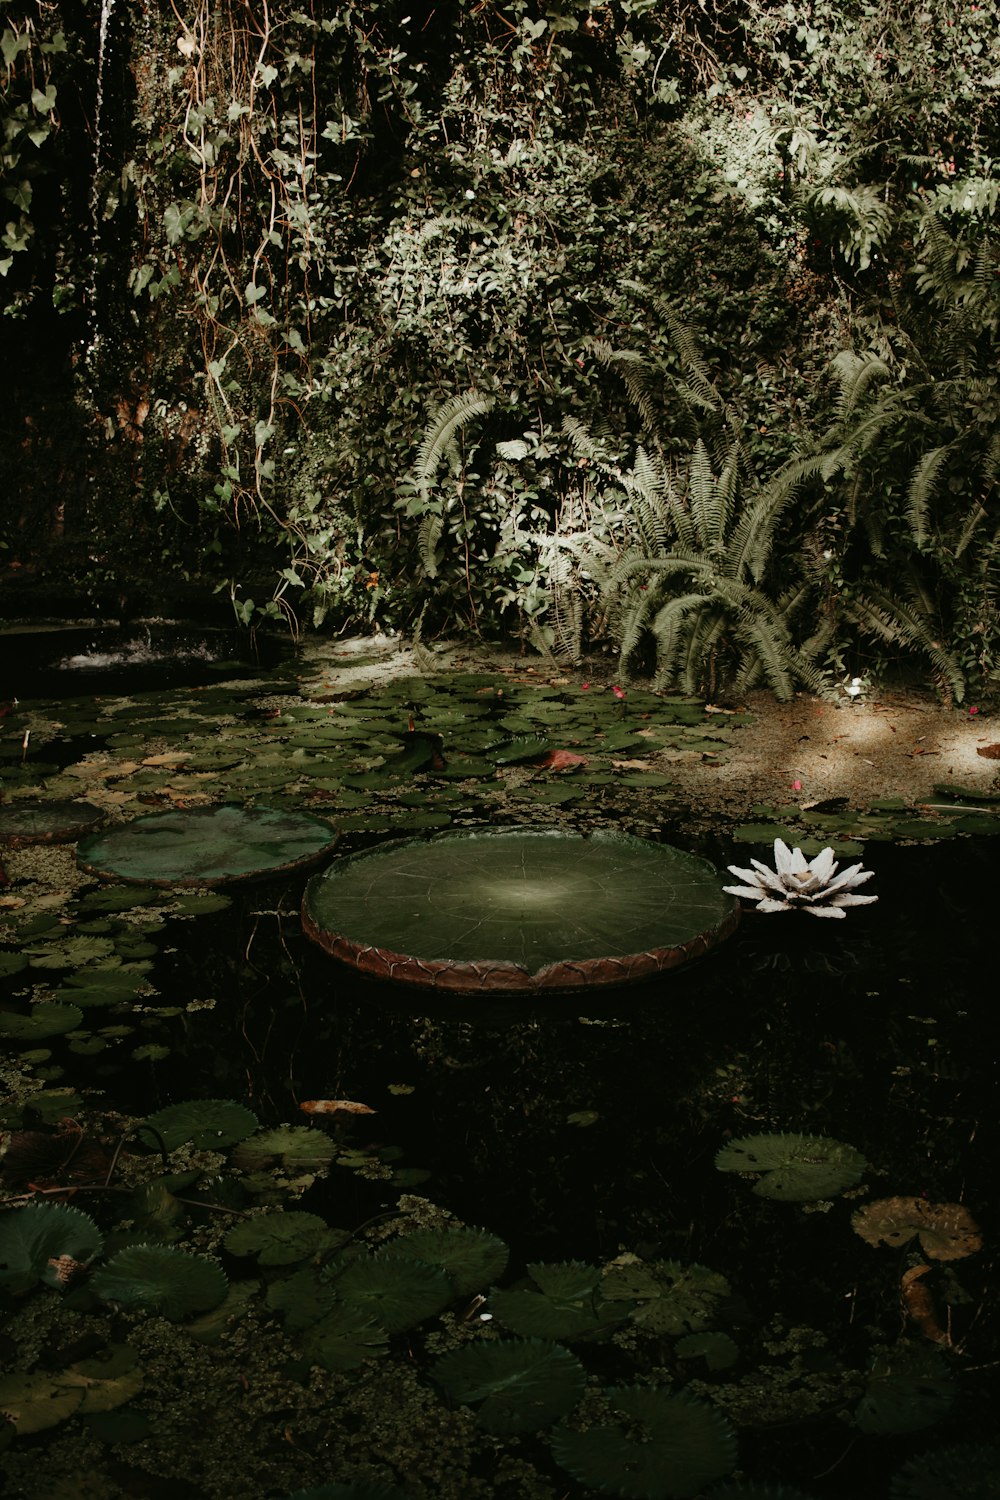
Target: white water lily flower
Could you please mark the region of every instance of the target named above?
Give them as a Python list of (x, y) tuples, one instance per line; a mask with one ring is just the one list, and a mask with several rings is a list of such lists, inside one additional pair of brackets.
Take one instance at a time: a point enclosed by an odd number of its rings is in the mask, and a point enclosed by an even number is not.
[(860, 862), (839, 873), (833, 849), (826, 847), (809, 862), (799, 847), (790, 849), (780, 837), (774, 840), (775, 870), (757, 860), (751, 859), (752, 870), (729, 865), (728, 870), (745, 884), (722, 887), (728, 893), (755, 902), (757, 911), (768, 912), (788, 911), (798, 907), (820, 917), (843, 918), (847, 907), (874, 903), (877, 896), (853, 894), (855, 888), (868, 880), (874, 872), (863, 869)]

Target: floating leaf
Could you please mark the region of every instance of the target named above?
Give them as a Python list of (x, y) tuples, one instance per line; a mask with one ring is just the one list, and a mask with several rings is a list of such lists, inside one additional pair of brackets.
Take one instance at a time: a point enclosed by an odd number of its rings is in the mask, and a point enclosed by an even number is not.
[(65, 1285), (70, 1275), (70, 1268), (85, 1266), (100, 1252), (103, 1242), (99, 1228), (88, 1215), (74, 1208), (59, 1204), (38, 1203), (5, 1212), (0, 1218), (0, 1284), (9, 1284), (17, 1291), (28, 1290), (38, 1279), (55, 1288)]
[(739, 915), (736, 899), (723, 895), (718, 873), (706, 861), (682, 851), (629, 836), (603, 832), (581, 835), (550, 829), (489, 828), (455, 831), (426, 840), (395, 841), (342, 858), (309, 883), (302, 908), (306, 934), (336, 957), (377, 978), (464, 993), (488, 991), (543, 992), (626, 984), (701, 956), (735, 930)]
[(299, 1107), (304, 1113), (313, 1114), (350, 1116), (355, 1115), (374, 1115), (378, 1111), (367, 1105), (358, 1101), (321, 1099), (302, 1102)]
[(358, 1368), (366, 1359), (378, 1357), (385, 1353), (388, 1345), (388, 1336), (384, 1328), (355, 1307), (336, 1303), (324, 1317), (308, 1329), (302, 1340), (302, 1350), (307, 1359), (331, 1371), (344, 1371)]
[(623, 1256), (604, 1269), (603, 1294), (608, 1301), (623, 1301), (637, 1304), (632, 1312), (634, 1321), (654, 1333), (674, 1336), (701, 1331), (716, 1318), (719, 1301), (730, 1294), (730, 1284), (722, 1275), (697, 1263), (685, 1264), (673, 1261), (642, 1262), (631, 1256)]
[(31, 1374), (16, 1372), (0, 1376), (0, 1411), (13, 1425), (19, 1434), (29, 1434), (48, 1429), (72, 1416), (84, 1402), (83, 1386), (63, 1384), (58, 1376), (39, 1371)]
[(464, 1404), (482, 1402), (477, 1414), (478, 1425), (497, 1435), (540, 1430), (567, 1413), (580, 1401), (586, 1382), (585, 1370), (578, 1360), (560, 1345), (537, 1339), (471, 1343), (443, 1357), (431, 1369), (430, 1374), (452, 1400)]
[(919, 1430), (943, 1418), (951, 1408), (955, 1394), (954, 1386), (946, 1365), (940, 1355), (923, 1347), (903, 1343), (890, 1353), (876, 1358), (868, 1377), (866, 1391), (854, 1412), (854, 1423), (861, 1431), (871, 1434), (900, 1434)]
[(509, 1251), (505, 1243), (487, 1231), (463, 1226), (449, 1229), (425, 1229), (403, 1234), (382, 1246), (380, 1253), (385, 1256), (400, 1256), (439, 1267), (449, 1276), (454, 1286), (455, 1296), (467, 1296), (484, 1288), (500, 1277), (506, 1267)]
[(286, 1330), (290, 1333), (300, 1332), (317, 1323), (339, 1305), (335, 1283), (327, 1276), (312, 1269), (303, 1269), (290, 1276), (271, 1283), (267, 1291), (267, 1305), (283, 1315)]
[(148, 1117), (145, 1123), (158, 1133), (168, 1151), (172, 1151), (190, 1141), (199, 1150), (222, 1150), (249, 1137), (259, 1126), (258, 1118), (248, 1109), (232, 1100), (207, 1099), (184, 1101), (164, 1108)]
[(104, 878), (159, 885), (209, 886), (292, 872), (312, 866), (332, 852), (337, 838), (329, 824), (302, 814), (266, 808), (246, 808), (227, 805), (188, 808), (145, 816), (80, 842), (76, 857), (81, 869)]
[(738, 1455), (733, 1427), (712, 1407), (666, 1389), (654, 1387), (613, 1388), (607, 1392), (609, 1403), (640, 1429), (618, 1425), (594, 1426), (580, 1433), (562, 1426), (553, 1433), (553, 1454), (562, 1467), (588, 1487), (631, 1500), (692, 1500), (707, 1484), (731, 1472)]
[(29, 1013), (24, 1015), (13, 1012), (0, 1012), (0, 1035), (5, 1035), (19, 1041), (34, 1042), (51, 1036), (58, 1035), (77, 1029), (83, 1021), (83, 1011), (74, 1005), (41, 1001), (34, 1004)]
[(214, 1308), (226, 1296), (227, 1280), (220, 1267), (203, 1257), (172, 1248), (150, 1245), (137, 1245), (124, 1248), (95, 1273), (92, 1282), (93, 1289), (102, 1299), (130, 1307), (142, 1308), (176, 1321), (188, 1315)]
[(731, 1367), (739, 1358), (739, 1347), (730, 1336), (722, 1332), (711, 1331), (691, 1334), (679, 1340), (675, 1346), (675, 1351), (678, 1356), (685, 1359), (703, 1358), (709, 1369), (715, 1371)]
[(300, 1490), (287, 1497), (287, 1500), (408, 1500), (408, 1494), (395, 1486), (377, 1483), (355, 1482), (325, 1484), (305, 1490)]
[(151, 1435), (154, 1429), (153, 1421), (145, 1412), (124, 1408), (120, 1408), (112, 1412), (97, 1412), (86, 1415), (87, 1427), (100, 1441), (109, 1444), (124, 1444), (142, 1440)]
[(225, 1297), (216, 1307), (185, 1325), (185, 1335), (203, 1344), (211, 1346), (218, 1344), (233, 1324), (247, 1309), (249, 1304), (256, 1299), (259, 1289), (257, 1281), (235, 1283), (229, 1287)]
[(232, 1156), (232, 1163), (242, 1171), (253, 1172), (279, 1164), (289, 1168), (312, 1170), (327, 1165), (337, 1153), (338, 1146), (319, 1130), (304, 1126), (282, 1126), (275, 1129), (261, 1132), (238, 1145)]
[(557, 1340), (569, 1340), (601, 1332), (624, 1320), (631, 1308), (618, 1302), (606, 1302), (601, 1294), (602, 1278), (599, 1268), (577, 1262), (557, 1264), (530, 1264), (527, 1269), (536, 1289), (514, 1288), (494, 1293), (490, 1305), (496, 1316), (515, 1333)]
[(0, 951), (0, 979), (21, 971), (27, 967), (28, 959), (22, 952)]
[(918, 1235), (921, 1247), (929, 1258), (941, 1261), (962, 1259), (982, 1248), (982, 1237), (978, 1226), (966, 1208), (960, 1204), (937, 1204), (913, 1197), (895, 1197), (871, 1202), (852, 1215), (852, 1225), (857, 1233), (870, 1244), (900, 1247)]
[(962, 1443), (925, 1452), (907, 1461), (892, 1479), (889, 1492), (890, 1500), (996, 1500), (1000, 1490), (1000, 1447), (984, 1444)]
[(111, 1344), (97, 1356), (75, 1363), (60, 1373), (59, 1378), (62, 1383), (80, 1388), (83, 1392), (83, 1399), (78, 1409), (81, 1415), (107, 1412), (125, 1404), (143, 1389), (144, 1379), (137, 1352), (126, 1344)]
[(807, 1201), (827, 1197), (841, 1192), (860, 1181), (867, 1166), (864, 1157), (852, 1146), (830, 1138), (791, 1134), (766, 1134), (742, 1138), (731, 1142), (716, 1155), (715, 1164), (718, 1170), (762, 1174), (752, 1190), (758, 1195), (782, 1201)]
[(347, 1238), (346, 1231), (330, 1231), (324, 1220), (315, 1214), (299, 1211), (284, 1210), (249, 1217), (228, 1232), (224, 1241), (225, 1248), (236, 1256), (256, 1255), (261, 1265), (283, 1265), (292, 1264), (314, 1254), (321, 1249), (333, 1247)]
[(440, 1268), (419, 1261), (377, 1253), (352, 1260), (335, 1278), (336, 1293), (345, 1303), (378, 1322), (389, 1333), (400, 1332), (416, 1325), (443, 1309), (456, 1296), (454, 1283)]

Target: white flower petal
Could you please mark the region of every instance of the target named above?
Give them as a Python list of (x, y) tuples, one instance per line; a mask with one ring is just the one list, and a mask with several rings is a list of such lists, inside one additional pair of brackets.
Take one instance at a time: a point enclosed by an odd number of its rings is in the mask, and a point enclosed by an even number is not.
[(800, 872), (806, 868), (806, 862), (804, 856), (799, 848), (790, 849), (780, 837), (775, 839), (774, 846), (775, 867), (779, 877)]
[(784, 894), (785, 886), (781, 878), (767, 866), (756, 860), (750, 860), (758, 874), (751, 878), (756, 879), (762, 886), (779, 894)]
[(864, 883), (872, 877), (875, 872), (863, 869), (860, 863), (850, 867), (830, 881), (827, 887), (829, 892), (848, 889), (852, 888)]
[(841, 918), (845, 917), (845, 912), (841, 908), (830, 905), (819, 906), (815, 905), (809, 905), (803, 908), (812, 915), (820, 917)]
[(827, 847), (820, 851), (809, 864), (809, 868), (813, 876), (818, 880), (825, 883), (833, 877), (838, 867), (832, 847)]
[(759, 886), (725, 886), (721, 889), (727, 893), (739, 897), (754, 901), (759, 901), (764, 894)]
[(758, 884), (758, 876), (753, 870), (731, 865), (727, 867), (728, 872), (737, 877), (741, 880), (751, 884)]
[(828, 898), (830, 906), (843, 907), (877, 903), (877, 896), (840, 893)]
[(793, 908), (786, 902), (775, 900), (771, 898), (765, 898), (757, 904), (756, 910), (763, 912), (769, 912), (788, 911)]

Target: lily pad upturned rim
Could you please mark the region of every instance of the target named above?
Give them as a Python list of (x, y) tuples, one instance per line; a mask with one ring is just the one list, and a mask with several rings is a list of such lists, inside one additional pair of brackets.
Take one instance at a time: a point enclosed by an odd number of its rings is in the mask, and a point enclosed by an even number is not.
[[(237, 803), (227, 802), (205, 806), (172, 809), (142, 816), (90, 837), (78, 845), (76, 858), (79, 869), (98, 878), (157, 887), (209, 889), (218, 886), (238, 885), (308, 870), (331, 856), (338, 839), (337, 831), (327, 821), (307, 814), (266, 807), (248, 807)], [(239, 820), (248, 832), (256, 826), (265, 827), (269, 818), (287, 824), (306, 842), (300, 852), (282, 851), (276, 842), (273, 859), (263, 854), (259, 863), (226, 869), (219, 867), (194, 873), (177, 866), (157, 872), (128, 858), (128, 844), (176, 823), (194, 826), (209, 820)], [(116, 850), (124, 840), (126, 857)], [(154, 851), (145, 852), (145, 861), (149, 861)], [(164, 852), (165, 862), (175, 855)]]
[(69, 843), (93, 832), (107, 818), (104, 810), (94, 804), (82, 801), (62, 800), (26, 799), (19, 802), (6, 803), (0, 810), (0, 846), (17, 849), (30, 846)]
[(689, 852), (630, 835), (601, 830), (583, 834), (547, 827), (501, 827), (450, 830), (426, 839), (395, 840), (337, 858), (305, 887), (301, 912), (303, 928), (308, 937), (335, 958), (370, 978), (406, 986), (466, 995), (503, 993), (533, 995), (568, 993), (633, 984), (706, 955), (734, 932), (740, 920), (739, 902), (720, 894), (718, 918), (683, 940), (631, 952), (580, 958), (570, 953), (536, 967), (495, 956), (453, 958), (406, 953), (391, 944), (384, 946), (335, 930), (317, 909), (328, 883), (350, 872), (352, 886), (367, 862), (385, 860), (394, 854), (476, 839), (550, 839), (564, 842), (567, 862), (572, 862), (573, 848), (601, 844), (639, 851), (698, 870), (708, 884), (719, 875), (711, 863)]

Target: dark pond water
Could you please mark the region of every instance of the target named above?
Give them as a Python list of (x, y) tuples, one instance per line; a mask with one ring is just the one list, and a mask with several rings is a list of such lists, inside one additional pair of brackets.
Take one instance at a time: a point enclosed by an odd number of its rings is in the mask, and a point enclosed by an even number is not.
[[(704, 962), (628, 990), (546, 1002), (446, 999), (371, 984), (329, 959), (302, 936), (297, 912), (304, 879), (242, 888), (217, 909), (174, 911), (161, 893), (144, 893), (127, 937), (85, 886), (64, 910), (51, 900), (6, 935), (6, 950), (54, 941), (52, 922), (64, 917), (73, 935), (117, 944), (119, 960), (143, 963), (156, 994), (86, 1009), (83, 1027), (37, 1045), (32, 1065), (49, 1090), (73, 1086), (86, 1135), (110, 1155), (108, 1113), (137, 1120), (183, 1100), (230, 1099), (251, 1109), (264, 1128), (309, 1124), (334, 1146), (328, 1170), (262, 1201), (353, 1231), (392, 1216), (402, 1193), (424, 1199), (506, 1242), (508, 1288), (532, 1266), (579, 1262), (599, 1269), (623, 1257), (692, 1269), (695, 1302), (678, 1319), (565, 1341), (604, 1390), (637, 1382), (680, 1391), (721, 1411), (735, 1426), (737, 1465), (727, 1496), (974, 1498), (996, 1495), (994, 1432), (1000, 1352), (995, 1253), (998, 1118), (995, 841), (956, 837), (936, 845), (873, 843), (864, 854), (880, 901), (837, 922), (749, 913), (735, 936)], [(393, 1481), (401, 1494), (577, 1497), (598, 1492), (554, 1464), (546, 1430), (502, 1437), (463, 1427), (461, 1460), (421, 1406), (399, 1411), (398, 1425), (420, 1430), (403, 1458), (385, 1410), (362, 1442), (358, 1414), (323, 1442), (311, 1412), (295, 1469), (284, 1436), (298, 1421), (285, 1392), (254, 1439), (258, 1479), (230, 1493), (276, 1497), (332, 1479)], [(16, 1440), (8, 1455), (15, 1494), (70, 1495), (54, 1486), (73, 1461), (92, 1471), (95, 1495), (226, 1495), (212, 1468), (213, 1440), (188, 1431), (187, 1457), (167, 1490), (154, 1436), (78, 1449), (80, 1418)], [(844, 1190), (782, 1202), (753, 1192), (758, 1179), (715, 1166), (726, 1142), (779, 1133), (831, 1138), (859, 1152), (865, 1166)], [(289, 1271), (255, 1266), (219, 1245), (218, 1216), (254, 1205), (253, 1191), (222, 1165), (182, 1191), (212, 1208), (167, 1242), (206, 1249), (252, 1291)], [(905, 1199), (910, 1217), (962, 1205), (982, 1229), (983, 1248), (957, 1255), (955, 1233), (876, 1246), (858, 1234), (851, 1216), (883, 1199)], [(432, 1321), (396, 1338), (378, 1371), (403, 1363), (423, 1393), (434, 1357), (451, 1346)], [(669, 805), (655, 836), (697, 850), (720, 867), (748, 856), (723, 827), (698, 837), (672, 831)], [(301, 1107), (312, 1100), (356, 1100), (376, 1113), (325, 1118)], [(25, 1010), (25, 978), (49, 979), (35, 968), (0, 980), (11, 1011)], [(97, 1195), (76, 1199), (125, 1245), (130, 1234)], [(331, 1375), (339, 1393), (376, 1390), (367, 1367)], [(20, 1323), (3, 1349), (15, 1369), (30, 1363), (31, 1340)], [(7, 1128), (38, 1128), (58, 1112), (7, 1111)], [(511, 821), (509, 810), (471, 803), (462, 820)], [(210, 1349), (218, 1372), (241, 1357), (226, 1342)], [(637, 1494), (626, 1462), (608, 1493)], [(27, 1453), (48, 1477), (36, 1492), (25, 1478)], [(362, 847), (388, 835), (347, 831), (344, 848)], [(720, 1336), (701, 1354), (683, 1338), (700, 1331)], [(56, 1002), (69, 1000), (67, 965), (57, 971)], [(711, 1496), (711, 1483), (653, 1493)], [(133, 1140), (122, 1161), (150, 1159)], [(130, 1406), (161, 1421), (140, 1394)], [(95, 1311), (83, 1301), (71, 1333)]]

